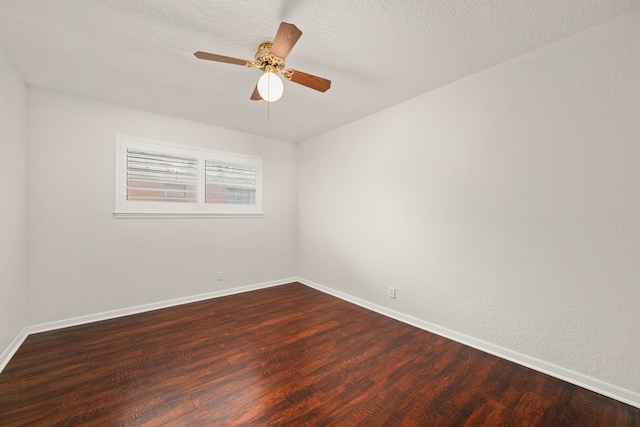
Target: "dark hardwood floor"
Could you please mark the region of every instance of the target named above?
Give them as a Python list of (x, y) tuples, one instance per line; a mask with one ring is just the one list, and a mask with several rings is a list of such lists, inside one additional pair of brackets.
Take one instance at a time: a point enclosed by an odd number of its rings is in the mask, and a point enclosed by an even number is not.
[(478, 425), (533, 426), (640, 426), (640, 410), (630, 406), (369, 311), (296, 283), (192, 304), (29, 336), (0, 376), (0, 426), (123, 426), (238, 426), (474, 426)]

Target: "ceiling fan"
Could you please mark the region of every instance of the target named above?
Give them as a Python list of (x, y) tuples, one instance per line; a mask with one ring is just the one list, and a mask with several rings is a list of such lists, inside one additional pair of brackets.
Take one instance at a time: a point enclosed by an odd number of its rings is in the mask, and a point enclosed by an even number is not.
[(330, 87), (332, 81), (293, 69), (285, 69), (285, 58), (303, 33), (293, 24), (281, 22), (273, 42), (263, 42), (259, 47), (254, 61), (250, 61), (216, 54), (199, 51), (194, 53), (196, 58), (257, 68), (265, 72), (260, 78), (251, 96), (250, 100), (258, 100), (263, 99), (269, 102), (277, 101), (282, 95), (284, 88), (282, 81), (277, 74), (282, 73), (285, 79), (325, 93)]

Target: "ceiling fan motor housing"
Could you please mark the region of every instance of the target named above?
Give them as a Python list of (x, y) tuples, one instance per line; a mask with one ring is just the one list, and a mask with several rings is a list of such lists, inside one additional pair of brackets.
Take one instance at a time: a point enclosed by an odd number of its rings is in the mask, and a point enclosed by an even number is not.
[(275, 73), (279, 73), (282, 72), (285, 66), (285, 62), (283, 58), (277, 56), (271, 53), (272, 42), (263, 42), (259, 47), (257, 52), (255, 56), (255, 66), (260, 69), (264, 71), (271, 71)]

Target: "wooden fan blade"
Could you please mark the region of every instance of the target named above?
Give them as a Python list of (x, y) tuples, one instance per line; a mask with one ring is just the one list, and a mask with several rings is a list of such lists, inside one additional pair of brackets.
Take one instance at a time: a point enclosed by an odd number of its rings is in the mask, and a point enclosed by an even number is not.
[(274, 55), (284, 59), (291, 50), (302, 34), (302, 33), (295, 25), (283, 22), (281, 22), (270, 51)]
[(235, 64), (245, 66), (251, 61), (248, 61), (236, 58), (199, 51), (193, 53), (197, 58), (207, 60), (226, 63)]
[(262, 98), (259, 93), (258, 90), (257, 83), (256, 85), (250, 99), (253, 100), (262, 100)]
[(326, 92), (330, 88), (331, 84), (330, 80), (306, 73), (291, 69), (287, 69), (284, 74), (286, 79), (291, 81), (316, 90), (322, 92)]

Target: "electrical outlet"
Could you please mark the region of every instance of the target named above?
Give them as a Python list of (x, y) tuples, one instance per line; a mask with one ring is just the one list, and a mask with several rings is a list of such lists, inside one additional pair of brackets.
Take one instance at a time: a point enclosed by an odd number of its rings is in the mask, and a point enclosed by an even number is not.
[(389, 287), (388, 293), (389, 297), (395, 299), (396, 297), (396, 291), (395, 287)]
[(217, 274), (217, 279), (218, 281), (222, 281), (224, 278), (224, 273), (223, 271), (219, 271)]

